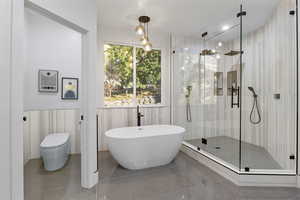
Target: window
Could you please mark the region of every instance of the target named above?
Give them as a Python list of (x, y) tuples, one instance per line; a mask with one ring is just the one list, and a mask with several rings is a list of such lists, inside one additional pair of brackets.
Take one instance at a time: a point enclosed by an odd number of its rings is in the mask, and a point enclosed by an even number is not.
[(137, 104), (161, 104), (161, 50), (153, 50), (149, 52), (145, 52), (142, 48), (123, 45), (105, 44), (104, 47), (105, 65), (104, 95), (105, 93), (104, 102), (104, 106), (134, 106)]

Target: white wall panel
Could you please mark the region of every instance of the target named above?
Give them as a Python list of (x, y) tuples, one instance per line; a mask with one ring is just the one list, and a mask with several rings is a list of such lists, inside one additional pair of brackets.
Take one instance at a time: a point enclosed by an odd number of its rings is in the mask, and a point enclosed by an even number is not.
[[(105, 142), (105, 137), (104, 133), (108, 130), (115, 128), (118, 128), (132, 126), (137, 126), (136, 108), (104, 108), (102, 109), (98, 109), (97, 113), (99, 117), (99, 128), (98, 132), (99, 134), (99, 138), (100, 150), (104, 151), (108, 150), (106, 140)], [(170, 124), (170, 111), (168, 107), (142, 107), (141, 112), (144, 116), (141, 121), (142, 126), (143, 125), (167, 124)]]
[(50, 134), (55, 133), (69, 133), (70, 135), (71, 149), (71, 153), (74, 154), (80, 153), (80, 141), (79, 118), (79, 110), (45, 110), (41, 111), (31, 111), (24, 113), (28, 120), (24, 124), (24, 159), (25, 163), (31, 159), (40, 158), (40, 144), (45, 137)]
[[(47, 135), (53, 133), (66, 132), (70, 134), (71, 148), (71, 153), (74, 154), (80, 153), (80, 145), (79, 114), (79, 110), (44, 110), (42, 111), (30, 111), (25, 113), (27, 120), (24, 124), (24, 159), (25, 163), (31, 159), (40, 158), (40, 144)], [(104, 108), (102, 109), (98, 109), (97, 113), (99, 117), (99, 121), (98, 127), (100, 150), (107, 150), (107, 145), (104, 138), (104, 134), (108, 129), (132, 126), (136, 126), (137, 122), (136, 113), (136, 108)], [(170, 124), (170, 113), (169, 108), (165, 106), (165, 107), (148, 107), (141, 108), (141, 111), (144, 116), (142, 119), (142, 125)]]
[[(29, 9), (25, 9), (25, 30), (26, 52), (26, 65), (24, 69), (24, 82), (23, 86), (26, 93), (24, 93), (24, 111), (47, 109), (74, 109), (79, 108), (81, 96), (81, 77), (82, 53), (81, 46), (82, 44), (81, 33), (77, 32), (46, 17)], [(44, 70), (56, 70), (59, 72), (58, 79), (58, 93), (42, 93), (38, 91), (38, 71), (43, 69)], [(73, 100), (61, 100), (61, 77), (68, 77), (79, 78), (79, 100), (71, 101)]]

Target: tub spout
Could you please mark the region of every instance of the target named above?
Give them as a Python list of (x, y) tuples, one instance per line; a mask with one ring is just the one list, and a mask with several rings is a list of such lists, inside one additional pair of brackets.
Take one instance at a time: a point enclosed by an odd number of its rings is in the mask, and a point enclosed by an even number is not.
[(139, 104), (137, 107), (137, 126), (141, 126), (141, 118), (145, 116), (140, 112)]

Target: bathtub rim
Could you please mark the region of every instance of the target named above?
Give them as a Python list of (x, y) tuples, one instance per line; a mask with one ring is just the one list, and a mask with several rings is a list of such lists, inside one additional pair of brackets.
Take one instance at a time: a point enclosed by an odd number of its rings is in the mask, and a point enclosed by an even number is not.
[[(105, 138), (114, 139), (126, 140), (135, 139), (141, 139), (145, 138), (160, 137), (165, 136), (180, 135), (185, 133), (186, 131), (187, 130), (183, 127), (175, 125), (163, 124), (159, 125), (153, 125), (137, 126), (132, 126), (116, 128), (108, 130), (104, 133)], [(135, 129), (146, 127), (154, 127), (157, 126), (167, 126), (175, 128), (179, 128), (179, 130), (173, 133), (158, 134), (148, 135), (142, 135), (142, 134), (138, 136), (124, 137), (120, 136), (122, 137), (108, 135), (110, 132), (118, 130), (130, 128), (132, 129), (137, 128)], [(125, 132), (124, 134), (126, 134)]]

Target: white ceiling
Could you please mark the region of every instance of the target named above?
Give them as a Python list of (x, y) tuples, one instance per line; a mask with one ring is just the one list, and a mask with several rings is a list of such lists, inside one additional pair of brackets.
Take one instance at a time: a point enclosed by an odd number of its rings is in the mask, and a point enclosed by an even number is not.
[[(137, 18), (142, 15), (147, 15), (151, 17), (151, 22), (148, 29), (163, 32), (171, 32), (179, 35), (192, 36), (200, 36), (202, 32), (209, 31), (210, 36), (221, 31), (221, 27), (225, 24), (229, 25), (233, 25), (239, 22), (235, 15), (239, 12), (239, 9), (241, 0), (98, 0), (99, 14), (99, 21), (101, 25), (116, 28), (133, 29), (138, 23)], [(245, 19), (244, 27), (246, 31), (250, 31), (254, 30), (263, 24), (268, 18), (280, 0), (244, 0), (245, 9), (247, 12), (247, 16)]]

